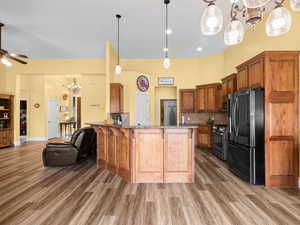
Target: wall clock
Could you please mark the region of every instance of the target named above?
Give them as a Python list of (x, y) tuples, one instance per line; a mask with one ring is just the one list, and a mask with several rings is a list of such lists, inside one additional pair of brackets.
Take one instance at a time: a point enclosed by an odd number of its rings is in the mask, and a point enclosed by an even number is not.
[(149, 81), (147, 77), (143, 75), (142, 75), (138, 77), (137, 80), (137, 87), (140, 91), (145, 92), (149, 89)]

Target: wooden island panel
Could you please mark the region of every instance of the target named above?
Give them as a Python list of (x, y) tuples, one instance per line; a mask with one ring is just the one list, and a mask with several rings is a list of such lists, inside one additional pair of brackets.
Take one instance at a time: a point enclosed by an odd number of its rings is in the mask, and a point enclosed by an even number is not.
[(91, 124), (97, 133), (97, 162), (98, 168), (107, 169), (113, 173), (120, 175), (125, 181), (136, 183), (190, 183), (194, 182), (194, 144), (195, 128), (124, 128), (109, 126)]

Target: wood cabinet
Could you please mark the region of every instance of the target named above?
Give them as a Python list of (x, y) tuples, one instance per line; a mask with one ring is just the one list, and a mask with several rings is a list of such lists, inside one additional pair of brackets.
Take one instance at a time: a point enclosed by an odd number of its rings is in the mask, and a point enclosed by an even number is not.
[(222, 87), (220, 83), (212, 83), (214, 84), (210, 84), (197, 86), (196, 93), (196, 101), (195, 105), (196, 109), (196, 112), (219, 112), (221, 109), (221, 103), (222, 103), (221, 99), (221, 95)]
[(183, 127), (173, 128), (151, 128), (147, 129), (137, 128), (122, 128), (111, 125), (94, 124), (90, 124), (95, 130), (97, 134), (97, 167), (107, 169), (113, 173), (120, 175), (125, 181), (136, 183), (194, 183), (194, 156), (195, 134), (195, 128), (187, 128)]
[(222, 108), (225, 112), (227, 109), (227, 103), (228, 95), (233, 93), (237, 91), (237, 74), (234, 73), (222, 79), (222, 94), (221, 98), (222, 102)]
[(118, 83), (111, 83), (110, 86), (110, 113), (122, 113), (123, 111), (123, 88), (122, 84)]
[(240, 75), (246, 73), (249, 79), (248, 86), (252, 88), (259, 87), (264, 87), (265, 103), (265, 155), (265, 180), (266, 186), (297, 186), (298, 182), (299, 170), (298, 134), (299, 130), (298, 124), (299, 106), (298, 97), (299, 99), (299, 56), (300, 52), (286, 51), (269, 51), (258, 55), (237, 67), (239, 72), (237, 77), (239, 89), (243, 86), (239, 80), (245, 75)]
[(240, 90), (249, 88), (253, 88), (264, 87), (264, 60), (259, 56), (258, 56), (244, 63), (237, 67), (238, 72), (237, 77), (237, 89)]
[(246, 66), (242, 66), (237, 68), (238, 69), (237, 78), (237, 90), (241, 90), (246, 89), (249, 87), (248, 80), (248, 75), (247, 68)]
[(208, 148), (212, 148), (213, 139), (212, 126), (210, 125), (201, 125), (198, 127), (197, 142), (197, 146), (200, 147)]
[(13, 113), (13, 96), (11, 95), (0, 94), (0, 148), (7, 147), (13, 145), (13, 134), (14, 130)]
[(195, 89), (181, 89), (180, 92), (180, 112), (185, 113), (191, 113), (195, 112)]

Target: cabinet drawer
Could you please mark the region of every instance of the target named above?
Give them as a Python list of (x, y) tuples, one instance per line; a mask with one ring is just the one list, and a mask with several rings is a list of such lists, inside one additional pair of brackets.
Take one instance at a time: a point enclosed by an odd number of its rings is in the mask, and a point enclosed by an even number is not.
[(203, 125), (205, 126), (199, 126), (198, 128), (198, 132), (201, 133), (211, 133), (212, 131), (212, 126), (207, 126)]

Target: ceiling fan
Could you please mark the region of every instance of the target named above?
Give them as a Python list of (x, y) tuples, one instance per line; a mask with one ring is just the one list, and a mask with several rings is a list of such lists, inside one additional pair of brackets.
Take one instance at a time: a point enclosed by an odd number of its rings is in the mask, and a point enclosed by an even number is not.
[(8, 60), (10, 59), (22, 64), (26, 64), (28, 63), (22, 60), (18, 58), (21, 58), (28, 59), (28, 57), (26, 55), (20, 54), (11, 53), (6, 50), (2, 49), (1, 43), (2, 41), (2, 27), (5, 25), (2, 23), (0, 23), (0, 59), (2, 63), (3, 64), (8, 67), (11, 67), (12, 65), (12, 63)]

